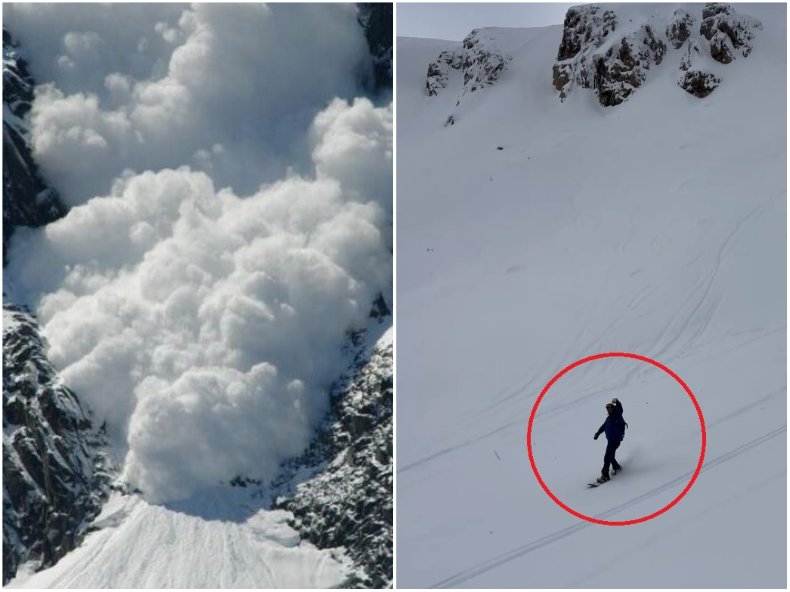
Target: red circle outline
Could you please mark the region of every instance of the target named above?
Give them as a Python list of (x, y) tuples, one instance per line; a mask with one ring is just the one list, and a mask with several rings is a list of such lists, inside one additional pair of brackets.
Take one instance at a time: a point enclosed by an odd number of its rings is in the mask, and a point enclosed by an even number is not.
[[(532, 470), (542, 488), (553, 501), (562, 508), (573, 515), (589, 522), (606, 526), (624, 526), (636, 524), (648, 521), (664, 513), (676, 505), (689, 491), (698, 477), (703, 465), (706, 448), (706, 432), (705, 423), (702, 411), (693, 393), (686, 383), (674, 372), (666, 366), (650, 358), (636, 354), (625, 352), (607, 352), (586, 357), (567, 366), (559, 372), (548, 382), (539, 395), (533, 407), (529, 418), (526, 441), (529, 459)], [(696, 410), (700, 422), (701, 432), (701, 449), (699, 459), (695, 470), (689, 482), (680, 494), (668, 504), (654, 513), (641, 517), (624, 521), (612, 521), (602, 520), (588, 516), (574, 510), (565, 504), (554, 495), (542, 479), (535, 463), (532, 446), (532, 430), (537, 410), (543, 398), (550, 388), (564, 375), (575, 368), (586, 363), (596, 360), (610, 357), (617, 357), (630, 358), (650, 364), (664, 371), (677, 381), (689, 396)]]

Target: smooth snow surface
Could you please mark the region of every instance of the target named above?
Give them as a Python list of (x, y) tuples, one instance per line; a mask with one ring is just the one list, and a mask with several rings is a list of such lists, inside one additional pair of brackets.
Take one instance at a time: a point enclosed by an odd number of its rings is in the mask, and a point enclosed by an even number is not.
[(191, 500), (165, 506), (150, 505), (138, 496), (114, 494), (94, 523), (99, 530), (88, 535), (82, 545), (49, 569), (33, 574), (23, 568), (9, 587), (44, 588), (326, 588), (341, 585), (352, 565), (341, 549), (319, 550), (309, 543), (301, 542), (298, 533), (288, 526), (289, 512), (258, 510), (256, 501), (245, 492), (218, 491), (200, 495)]
[[(400, 38), (398, 46), (398, 353), (397, 357), (398, 479), (398, 587), (786, 587), (786, 90), (785, 6), (750, 4), (735, 8), (763, 21), (752, 54), (723, 67), (722, 86), (702, 101), (677, 86), (681, 50), (672, 50), (628, 101), (614, 108), (600, 108), (593, 92), (578, 87), (563, 104), (550, 85), (563, 27), (487, 30), (514, 59), (496, 85), (461, 97), (462, 72), (451, 70), (448, 87), (432, 98), (424, 92), (427, 65), (443, 50), (461, 47), (453, 42)], [(656, 359), (680, 375), (696, 395), (707, 422), (707, 455), (696, 485), (672, 510), (644, 524), (621, 527), (596, 526), (572, 516), (547, 497), (530, 469), (525, 443), (527, 419), (541, 389), (561, 369), (584, 356), (611, 351), (633, 352)], [(630, 520), (655, 512), (676, 497), (688, 482), (700, 454), (700, 425), (690, 400), (674, 380), (654, 367), (627, 358), (592, 362), (569, 372), (545, 395), (534, 424), (535, 459), (544, 481), (563, 502), (581, 513), (612, 521)], [(600, 473), (606, 438), (591, 439), (605, 417), (604, 402), (619, 396), (630, 428), (617, 455), (626, 470), (603, 488), (585, 488)], [(699, 24), (702, 4), (687, 7)], [(456, 125), (442, 127), (451, 112)]]

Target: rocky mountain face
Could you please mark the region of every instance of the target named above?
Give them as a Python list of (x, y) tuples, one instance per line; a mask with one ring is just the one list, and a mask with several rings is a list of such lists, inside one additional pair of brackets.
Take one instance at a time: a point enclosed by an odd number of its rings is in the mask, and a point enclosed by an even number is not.
[(3, 29), (3, 102), (4, 106), (3, 129), (3, 260), (6, 260), (8, 240), (17, 226), (42, 226), (65, 215), (66, 209), (59, 199), (56, 191), (49, 187), (40, 175), (28, 143), (29, 125), (25, 119), (31, 108), (35, 83), (28, 70), (20, 49), (10, 33)]
[(463, 88), (462, 95), (468, 92), (473, 92), (494, 84), (505, 70), (508, 62), (513, 59), (498, 49), (493, 35), (486, 29), (475, 29), (464, 39), (460, 50), (443, 50), (435, 60), (429, 64), (426, 79), (426, 93), (430, 96), (435, 96), (447, 86), (450, 69), (459, 70), (463, 73)]
[(474, 29), (463, 41), (462, 65), (464, 80), (464, 92), (472, 92), (494, 84), (505, 70), (507, 64), (512, 58), (504, 54), (495, 46), (493, 36), (487, 35), (485, 29)]
[[(726, 70), (722, 68), (736, 59), (748, 57), (753, 48), (753, 41), (762, 26), (758, 19), (737, 12), (730, 4), (709, 3), (700, 9), (695, 7), (657, 10), (651, 15), (649, 4), (633, 13), (619, 5), (580, 5), (569, 9), (564, 20), (562, 37), (552, 72), (552, 83), (561, 101), (566, 100), (576, 87), (593, 90), (604, 108), (621, 104), (639, 89), (658, 66), (678, 69), (677, 83), (682, 89), (699, 98), (709, 95), (721, 82)], [(428, 66), (425, 87), (427, 96), (435, 96), (447, 88), (453, 70), (463, 72), (463, 88), (456, 107), (465, 94), (493, 85), (499, 80), (512, 58), (497, 48), (496, 41), (488, 29), (475, 29), (465, 38), (461, 49), (444, 49)], [(453, 125), (457, 118), (451, 113), (444, 125)]]
[[(3, 583), (9, 581), (23, 562), (32, 561), (40, 568), (50, 566), (80, 543), (91, 517), (97, 514), (108, 491), (109, 478), (102, 434), (94, 429), (89, 415), (72, 392), (62, 385), (57, 373), (47, 358), (46, 343), (32, 314), (4, 299), (3, 317)], [(34, 84), (18, 46), (8, 31), (3, 30), (3, 143), (3, 257), (6, 261), (8, 240), (17, 226), (44, 226), (67, 212), (56, 194), (40, 176), (28, 142), (29, 124), (25, 119), (31, 108)]]
[[(447, 86), (451, 70), (459, 70), (463, 76), (463, 85), (461, 93), (456, 104), (457, 107), (465, 95), (495, 84), (506, 70), (512, 57), (501, 51), (497, 46), (495, 38), (489, 29), (475, 29), (464, 39), (460, 50), (443, 50), (436, 59), (428, 65), (425, 88), (428, 96), (435, 96)], [(445, 125), (454, 125), (455, 117), (451, 114)]]
[(3, 314), (3, 583), (9, 582), (22, 562), (32, 561), (40, 568), (51, 566), (81, 542), (90, 521), (98, 512), (109, 491), (109, 459), (103, 452), (105, 445), (103, 433), (94, 429), (89, 415), (72, 392), (64, 386), (46, 356), (46, 343), (33, 316), (23, 309), (6, 304)]
[(457, 70), (461, 69), (463, 57), (461, 53), (449, 50), (442, 50), (436, 60), (430, 63), (428, 67), (426, 82), (426, 93), (430, 96), (435, 96), (443, 89), (448, 85), (449, 74), (451, 69)]
[(392, 466), (393, 353), (391, 341), (379, 343), (368, 357), (359, 356), (354, 371), (334, 389), (330, 414), (309, 449), (300, 457), (287, 466), (284, 475), (275, 486), (284, 493), (276, 500), (275, 507), (290, 510), (295, 516), (292, 526), (305, 538), (321, 548), (344, 546), (360, 570), (358, 574), (351, 576), (346, 586), (358, 588), (391, 588), (393, 575), (392, 556), (393, 495)]
[(392, 88), (393, 64), (393, 48), (392, 29), (393, 15), (391, 3), (360, 3), (358, 6), (360, 23), (364, 30), (373, 60), (374, 72), (374, 86), (376, 91)]
[(719, 64), (729, 64), (739, 55), (746, 58), (752, 50), (751, 42), (762, 25), (755, 18), (738, 14), (730, 4), (712, 3), (704, 6), (700, 20), (682, 9), (676, 9), (668, 20), (652, 18), (635, 26), (632, 19), (618, 19), (616, 4), (606, 9), (598, 5), (573, 6), (566, 14), (562, 40), (553, 69), (553, 85), (564, 101), (576, 86), (594, 90), (602, 106), (615, 106), (628, 99), (647, 79), (649, 72), (670, 56), (669, 47), (680, 52), (671, 56), (679, 71), (678, 85), (689, 93), (701, 98), (711, 93), (721, 81)]

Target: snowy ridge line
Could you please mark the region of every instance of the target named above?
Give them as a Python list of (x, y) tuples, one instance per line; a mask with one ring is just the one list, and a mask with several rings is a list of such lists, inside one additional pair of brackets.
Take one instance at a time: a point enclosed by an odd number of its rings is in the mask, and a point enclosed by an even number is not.
[[(475, 577), (566, 537), (593, 524), (585, 521), (545, 536), (532, 542), (485, 561), (478, 565), (464, 570), (430, 586), (430, 588), (444, 588), (455, 587)], [(700, 474), (725, 462), (782, 434), (787, 432), (787, 425), (783, 424), (771, 431), (745, 443), (731, 450), (704, 464)], [(594, 516), (603, 519), (666, 490), (676, 485), (691, 476), (694, 471), (689, 471), (676, 478), (648, 492)]]

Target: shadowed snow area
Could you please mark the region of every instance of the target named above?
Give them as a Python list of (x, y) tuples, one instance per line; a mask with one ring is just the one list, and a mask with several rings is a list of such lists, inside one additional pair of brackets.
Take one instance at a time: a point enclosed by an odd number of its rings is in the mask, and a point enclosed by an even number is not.
[[(776, 5), (734, 5), (737, 11), (760, 20), (750, 54), (721, 67), (721, 85), (700, 100), (677, 85), (682, 51), (668, 45), (662, 63), (651, 64), (643, 84), (619, 106), (602, 108), (592, 89), (576, 87), (563, 102), (551, 84), (563, 26), (534, 29), (481, 29), (475, 36), (490, 51), (511, 57), (493, 82), (470, 93), (462, 68), (446, 68), (446, 84), (432, 97), (426, 91), (426, 72), (442, 51), (462, 53), (461, 43), (403, 38), (398, 43), (398, 586), (408, 587), (784, 587), (786, 583), (786, 82), (785, 7)], [(616, 528), (591, 524), (568, 514), (544, 493), (530, 468), (525, 442), (527, 421), (540, 390), (560, 369), (588, 355), (612, 351), (632, 352), (656, 359), (676, 372), (695, 393), (707, 422), (706, 462), (694, 487), (672, 510), (644, 524)], [(672, 501), (688, 483), (700, 455), (700, 425), (689, 397), (671, 377), (654, 367), (631, 359), (592, 361), (565, 374), (544, 397), (535, 420), (533, 440), (538, 471), (556, 496), (579, 513), (621, 522), (653, 513)], [(600, 473), (606, 438), (592, 439), (605, 417), (604, 403), (617, 396), (630, 426), (617, 455), (625, 470), (602, 488), (586, 489)], [(658, 38), (677, 5), (633, 5), (619, 17), (628, 32), (649, 20)], [(685, 6), (699, 27), (702, 4)]]

